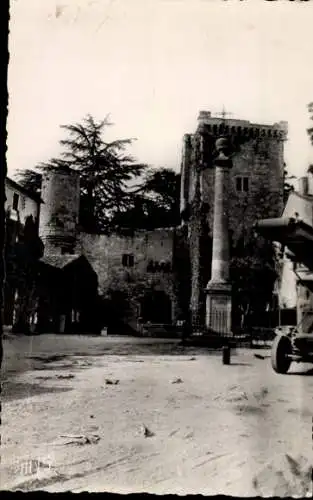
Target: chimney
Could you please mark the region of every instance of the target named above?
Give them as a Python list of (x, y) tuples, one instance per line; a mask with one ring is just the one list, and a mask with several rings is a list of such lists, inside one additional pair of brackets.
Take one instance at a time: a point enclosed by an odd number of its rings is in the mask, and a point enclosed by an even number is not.
[(309, 183), (308, 178), (307, 176), (303, 176), (298, 179), (298, 190), (299, 194), (306, 195), (310, 194), (309, 193)]

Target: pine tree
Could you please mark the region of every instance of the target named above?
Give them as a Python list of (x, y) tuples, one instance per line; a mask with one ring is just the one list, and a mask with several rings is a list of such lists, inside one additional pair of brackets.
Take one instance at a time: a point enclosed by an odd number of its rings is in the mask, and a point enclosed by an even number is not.
[(68, 136), (60, 141), (63, 150), (59, 158), (53, 158), (47, 162), (41, 163), (32, 171), (19, 171), (19, 179), (21, 183), (34, 191), (38, 189), (38, 175), (47, 170), (64, 166), (78, 171), (80, 175), (80, 224), (85, 231), (92, 232), (106, 232), (110, 230), (112, 219), (119, 213), (128, 209), (132, 200), (130, 185), (134, 178), (139, 177), (146, 165), (136, 163), (134, 158), (125, 151), (132, 143), (134, 139), (121, 139), (110, 142), (106, 142), (103, 137), (104, 129), (112, 125), (107, 117), (98, 123), (91, 115), (87, 115), (82, 122), (68, 125), (60, 125), (66, 132)]

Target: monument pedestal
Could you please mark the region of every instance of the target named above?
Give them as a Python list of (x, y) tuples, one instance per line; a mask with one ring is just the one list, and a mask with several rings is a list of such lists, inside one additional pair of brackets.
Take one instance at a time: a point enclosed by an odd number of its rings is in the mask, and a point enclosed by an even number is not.
[(206, 289), (206, 326), (209, 330), (221, 335), (231, 335), (231, 320), (232, 306), (231, 285), (226, 282), (216, 282), (210, 281)]

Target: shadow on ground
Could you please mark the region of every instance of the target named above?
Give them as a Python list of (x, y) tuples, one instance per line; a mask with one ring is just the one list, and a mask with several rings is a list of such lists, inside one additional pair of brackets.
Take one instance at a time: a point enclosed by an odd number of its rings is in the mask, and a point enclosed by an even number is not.
[(2, 391), (1, 395), (2, 397), (2, 401), (9, 401), (26, 398), (45, 393), (50, 393), (67, 392), (73, 389), (66, 387), (51, 387), (45, 386), (38, 384), (24, 383), (12, 381), (7, 381), (2, 383)]

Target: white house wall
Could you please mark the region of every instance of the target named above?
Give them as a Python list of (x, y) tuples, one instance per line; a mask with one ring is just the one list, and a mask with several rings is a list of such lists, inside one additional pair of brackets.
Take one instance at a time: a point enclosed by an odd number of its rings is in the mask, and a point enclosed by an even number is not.
[(18, 205), (18, 210), (21, 223), (24, 224), (27, 217), (31, 215), (33, 216), (34, 220), (38, 218), (39, 212), (39, 203), (34, 200), (26, 195), (21, 191), (10, 186), (10, 185), (6, 184), (5, 189), (6, 198), (5, 205), (5, 210), (10, 210), (12, 219), (17, 219), (17, 212), (13, 208), (13, 199), (14, 193), (19, 194)]
[(288, 199), (283, 212), (283, 217), (289, 218), (292, 217), (294, 218), (297, 217), (309, 225), (313, 227), (313, 197), (308, 197), (301, 195), (296, 192), (291, 192)]

